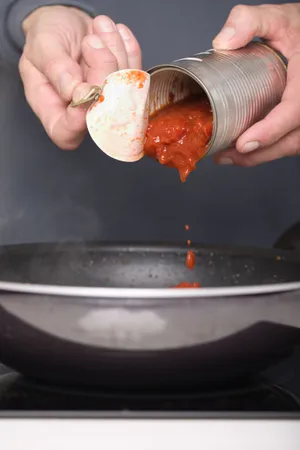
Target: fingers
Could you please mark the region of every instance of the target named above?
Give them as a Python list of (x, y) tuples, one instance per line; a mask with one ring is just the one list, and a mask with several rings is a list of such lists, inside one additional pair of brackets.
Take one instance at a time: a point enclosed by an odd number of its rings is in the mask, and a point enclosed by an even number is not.
[(93, 22), (93, 34), (85, 37), (82, 43), (82, 51), (84, 59), (88, 67), (87, 74), (88, 81), (93, 84), (101, 84), (106, 77), (114, 71), (129, 68), (141, 68), (142, 63), (141, 50), (137, 40), (129, 28), (122, 24), (115, 25), (111, 19), (105, 16), (97, 16)]
[(111, 73), (118, 70), (118, 62), (116, 57), (106, 45), (104, 44), (99, 36), (95, 34), (84, 37), (82, 44), (82, 53), (85, 61), (88, 67), (86, 74), (86, 79), (88, 83), (101, 86), (106, 77)]
[[(63, 28), (58, 16), (55, 20), (55, 28), (47, 22), (45, 28), (41, 24), (32, 31), (28, 30), (25, 48), (19, 66), (27, 100), (29, 104), (42, 123), (48, 135), (61, 149), (72, 149), (77, 147), (82, 140), (86, 131), (86, 105), (74, 108), (66, 106), (73, 100), (77, 101), (88, 93), (91, 85), (102, 85), (106, 77), (112, 72), (130, 67), (141, 67), (141, 54), (139, 46), (134, 36), (126, 26), (118, 26), (109, 18), (101, 15), (92, 21), (89, 33), (84, 37), (87, 31), (86, 23), (76, 23), (68, 28), (68, 19)], [(60, 22), (59, 33), (57, 28)]]
[(67, 102), (71, 100), (74, 87), (82, 81), (82, 70), (79, 64), (72, 59), (65, 46), (60, 35), (50, 35), (46, 34), (40, 34), (38, 39), (35, 39), (33, 43), (27, 44), (24, 50), (24, 53), (26, 57), (40, 72), (44, 74), (61, 98)]
[(138, 69), (142, 69), (142, 56), (140, 47), (138, 42), (134, 35), (128, 27), (123, 24), (118, 24), (117, 27), (120, 34), (123, 40), (127, 54), (128, 66), (129, 68)]
[(282, 102), (273, 109), (265, 118), (254, 125), (249, 129), (237, 140), (236, 147), (241, 153), (245, 153), (269, 146), (275, 143), (292, 131), (300, 126), (300, 86), (299, 82), (300, 76), (300, 54), (295, 54), (289, 61), (287, 86), (283, 95)]
[(276, 40), (282, 33), (283, 29), (287, 27), (287, 23), (288, 17), (285, 10), (285, 5), (268, 5), (252, 6), (238, 5), (233, 8), (222, 30), (213, 41), (214, 48), (219, 49), (236, 49), (244, 46), (257, 36), (269, 40)]
[[(82, 54), (87, 67), (85, 74), (86, 81), (91, 85), (96, 85), (101, 86), (108, 75), (118, 70), (129, 68), (141, 68), (141, 60), (142, 60), (140, 47), (135, 37), (129, 28), (122, 24), (115, 25), (111, 19), (105, 16), (100, 16), (94, 19), (93, 26), (94, 33), (85, 37), (82, 42)], [(78, 93), (74, 91), (73, 99)]]
[(252, 126), (237, 140), (235, 149), (228, 150), (214, 158), (218, 163), (251, 166), (286, 156), (298, 154), (299, 149), (300, 105), (300, 87), (299, 83), (300, 71), (300, 53), (299, 40), (300, 8), (299, 4), (285, 4), (283, 5), (271, 5), (249, 6), (240, 5), (233, 8), (222, 30), (213, 42), (214, 48), (233, 50), (244, 46), (255, 37), (261, 37), (287, 57), (289, 61), (287, 76), (287, 85), (280, 104), (275, 107), (265, 118)]
[(300, 154), (300, 128), (297, 128), (282, 138), (276, 144), (251, 152), (253, 153), (243, 154), (239, 153), (236, 149), (231, 149), (215, 155), (213, 159), (218, 164), (232, 164), (247, 167), (251, 167), (287, 156), (295, 156)]
[(62, 149), (69, 150), (77, 148), (83, 139), (86, 131), (86, 125), (85, 121), (86, 111), (81, 107), (76, 108), (66, 107), (65, 103), (57, 94), (52, 86), (44, 75), (40, 73), (32, 63), (23, 56), (20, 62), (20, 72), (24, 86), (25, 96), (30, 106), (42, 123), (47, 133), (56, 145)]
[(237, 140), (236, 145), (237, 150), (242, 153), (248, 153), (258, 149), (269, 146), (280, 140), (280, 139), (300, 125), (300, 103), (293, 101), (284, 101), (278, 105), (262, 120), (254, 125), (249, 129)]
[(128, 68), (128, 62), (126, 49), (122, 38), (115, 23), (107, 16), (99, 16), (94, 19), (93, 24), (93, 33), (99, 36), (104, 46), (108, 48), (115, 57), (117, 61), (119, 70)]

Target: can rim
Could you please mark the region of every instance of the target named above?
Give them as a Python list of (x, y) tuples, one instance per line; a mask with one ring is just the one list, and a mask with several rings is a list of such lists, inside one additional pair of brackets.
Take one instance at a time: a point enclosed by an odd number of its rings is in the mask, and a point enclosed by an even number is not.
[[(217, 122), (218, 122), (217, 118), (216, 107), (212, 96), (207, 88), (203, 82), (198, 78), (188, 69), (182, 67), (175, 64), (164, 64), (162, 65), (154, 66), (147, 70), (150, 75), (170, 69), (183, 73), (187, 75), (195, 81), (196, 81), (198, 85), (202, 88), (208, 99), (210, 103), (212, 109), (213, 117), (213, 129), (211, 138), (208, 144), (207, 143), (207, 148), (205, 153), (201, 159), (208, 155), (214, 144), (217, 132)], [(151, 88), (151, 77), (150, 79), (150, 90)]]

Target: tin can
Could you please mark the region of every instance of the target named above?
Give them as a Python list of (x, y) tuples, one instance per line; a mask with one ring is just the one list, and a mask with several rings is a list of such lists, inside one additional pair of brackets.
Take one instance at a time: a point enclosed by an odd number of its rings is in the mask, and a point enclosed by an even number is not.
[(160, 109), (170, 103), (179, 101), (189, 96), (201, 93), (207, 96), (210, 102), (213, 114), (213, 126), (212, 137), (207, 149), (206, 155), (214, 153), (233, 146), (238, 137), (251, 126), (266, 116), (281, 100), (286, 84), (286, 66), (281, 55), (271, 48), (259, 42), (252, 42), (242, 49), (230, 51), (220, 51), (210, 50), (185, 58), (177, 60), (170, 64), (155, 66), (148, 71), (151, 76), (150, 93), (149, 98), (150, 114)]

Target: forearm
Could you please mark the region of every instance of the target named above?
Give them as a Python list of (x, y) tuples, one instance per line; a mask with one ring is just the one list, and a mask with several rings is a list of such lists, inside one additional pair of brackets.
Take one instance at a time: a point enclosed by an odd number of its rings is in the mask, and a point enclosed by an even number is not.
[(73, 6), (82, 9), (92, 15), (96, 15), (96, 8), (93, 7), (93, 0), (12, 0), (0, 0), (0, 59), (2, 64), (12, 64), (17, 63), (22, 51), (25, 39), (24, 33), (22, 25), (24, 20), (34, 11), (38, 8), (42, 6), (60, 5), (67, 6)]

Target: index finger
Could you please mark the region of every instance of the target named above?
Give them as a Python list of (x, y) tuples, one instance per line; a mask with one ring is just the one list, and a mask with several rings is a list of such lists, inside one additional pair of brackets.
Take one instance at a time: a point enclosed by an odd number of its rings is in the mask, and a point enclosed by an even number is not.
[(139, 44), (135, 36), (132, 32), (126, 25), (122, 24), (117, 24), (117, 27), (122, 38), (127, 52), (128, 63), (128, 67), (134, 69), (142, 69), (142, 58), (141, 49)]

